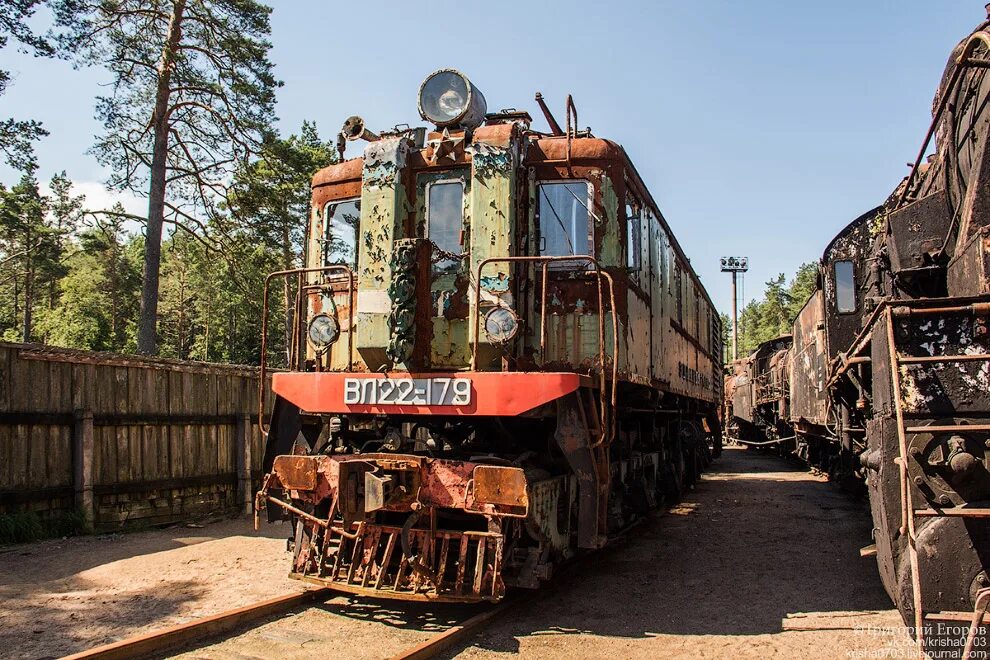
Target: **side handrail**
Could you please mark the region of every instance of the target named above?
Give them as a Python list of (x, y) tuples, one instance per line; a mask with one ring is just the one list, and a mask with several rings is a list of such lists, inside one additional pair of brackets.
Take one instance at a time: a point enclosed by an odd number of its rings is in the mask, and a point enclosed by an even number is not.
[[(547, 326), (546, 315), (548, 268), (551, 263), (567, 262), (588, 263), (593, 265), (598, 291), (600, 390), (602, 427), (602, 436), (594, 446), (598, 446), (613, 436), (611, 425), (607, 423), (606, 414), (608, 401), (614, 407), (616, 400), (617, 376), (617, 340), (618, 326), (614, 290), (614, 282), (610, 274), (603, 270), (598, 259), (590, 255), (562, 255), (560, 256), (519, 256), (489, 257), (479, 262), (476, 272), (474, 298), (470, 321), (472, 340), (471, 371), (477, 370), (478, 345), (480, 341), (480, 314), (482, 273), (485, 266), (492, 263), (539, 263), (541, 268), (540, 329), (540, 355), (541, 363), (546, 362)], [(613, 332), (612, 361), (612, 384), (610, 397), (606, 401), (604, 301), (603, 281), (607, 283), (609, 291), (610, 311)]]
[(259, 428), (263, 438), (267, 438), (269, 430), (264, 419), (265, 390), (267, 366), (267, 350), (270, 283), (276, 278), (294, 276), (299, 276), (295, 305), (296, 311), (291, 339), (290, 369), (298, 365), (298, 353), (301, 347), (300, 331), (300, 318), (305, 308), (302, 304), (302, 295), (304, 291), (318, 290), (327, 286), (326, 282), (302, 285), (303, 276), (310, 273), (320, 273), (325, 274), (338, 273), (347, 275), (348, 299), (348, 360), (347, 371), (352, 370), (354, 341), (354, 273), (350, 267), (342, 264), (333, 264), (324, 266), (292, 269), (273, 272), (266, 277), (263, 292), (261, 357), (260, 362), (258, 410)]
[(972, 66), (981, 66), (985, 63), (978, 61), (974, 61), (970, 57), (977, 45), (982, 44), (990, 50), (990, 34), (981, 29), (970, 35), (957, 58), (951, 76), (940, 97), (933, 113), (933, 117), (921, 147), (909, 173), (904, 183), (895, 208), (899, 208), (903, 206), (910, 191), (910, 187), (916, 176), (931, 140), (934, 135), (950, 97), (962, 75), (963, 71)]

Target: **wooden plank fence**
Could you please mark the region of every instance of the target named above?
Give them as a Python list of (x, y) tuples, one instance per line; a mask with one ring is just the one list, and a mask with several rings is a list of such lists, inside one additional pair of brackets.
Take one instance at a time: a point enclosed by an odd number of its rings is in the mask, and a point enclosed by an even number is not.
[(177, 522), (199, 514), (250, 510), (253, 492), (259, 485), (263, 447), (257, 419), (258, 375), (257, 368), (88, 352), (26, 344), (0, 343), (0, 514), (33, 509), (43, 516), (80, 508), (97, 530), (119, 529), (125, 526)]

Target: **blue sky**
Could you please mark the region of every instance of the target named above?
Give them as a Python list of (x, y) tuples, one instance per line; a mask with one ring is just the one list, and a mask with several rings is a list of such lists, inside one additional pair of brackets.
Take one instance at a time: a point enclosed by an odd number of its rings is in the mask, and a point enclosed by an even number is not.
[[(325, 138), (334, 134), (347, 116), (360, 113), (372, 130), (419, 122), (415, 96), (421, 79), (436, 68), (455, 67), (466, 73), (485, 94), (490, 110), (511, 107), (529, 110), (542, 128), (533, 94), (539, 89), (561, 121), (567, 92), (575, 96), (580, 125), (625, 146), (719, 308), (727, 312), (731, 303), (729, 279), (717, 269), (720, 255), (749, 256), (745, 297), (759, 296), (766, 280), (817, 258), (830, 238), (860, 213), (882, 202), (907, 171), (930, 120), (932, 98), (951, 47), (985, 17), (984, 3), (971, 0), (831, 1), (594, 2), (582, 0), (563, 2), (446, 2), (274, 0), (272, 58), (285, 85), (279, 92), (278, 115), (284, 132), (296, 130), (304, 119), (314, 120)], [(93, 118), (94, 97), (108, 78), (101, 70), (74, 71), (68, 63), (32, 59), (9, 48), (0, 53), (0, 66), (16, 76), (0, 106), (1, 115), (41, 119), (52, 134), (38, 146), (42, 179), (64, 168), (95, 205), (107, 197), (100, 185), (106, 174), (86, 152), (100, 126)], [(10, 183), (13, 173), (0, 167), (0, 180)], [(141, 211), (140, 200), (128, 200), (127, 207)]]

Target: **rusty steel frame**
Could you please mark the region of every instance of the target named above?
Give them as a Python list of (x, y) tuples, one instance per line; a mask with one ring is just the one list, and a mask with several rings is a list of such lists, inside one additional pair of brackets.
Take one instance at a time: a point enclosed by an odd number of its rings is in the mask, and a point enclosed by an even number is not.
[(355, 295), (354, 284), (355, 280), (353, 270), (348, 266), (340, 264), (323, 266), (289, 269), (270, 273), (265, 280), (263, 292), (261, 352), (260, 361), (258, 414), (259, 420), (259, 428), (263, 438), (268, 436), (269, 429), (264, 420), (265, 390), (266, 385), (269, 296), (271, 282), (276, 278), (297, 276), (296, 298), (289, 358), (290, 370), (297, 370), (301, 345), (300, 321), (304, 307), (302, 303), (302, 292), (322, 289), (330, 284), (326, 282), (317, 284), (310, 283), (303, 286), (303, 276), (312, 273), (328, 274), (335, 272), (347, 275), (348, 301), (348, 362), (347, 371), (351, 371), (354, 363), (353, 355), (354, 347), (354, 299)]
[[(905, 300), (886, 300), (880, 302), (870, 315), (864, 319), (862, 328), (853, 341), (850, 349), (838, 355), (832, 363), (834, 367), (836, 359), (839, 364), (826, 384), (827, 388), (833, 385), (854, 365), (871, 362), (870, 356), (859, 356), (872, 342), (873, 325), (890, 309), (892, 316), (899, 318), (931, 315), (936, 314), (965, 314), (975, 316), (990, 316), (990, 303), (975, 302), (970, 304), (935, 307), (913, 306), (907, 305)], [(924, 299), (916, 302), (925, 303)]]
[[(478, 262), (473, 304), (470, 321), (470, 328), (473, 335), (470, 371), (477, 371), (478, 346), (480, 342), (480, 316), (482, 272), (485, 266), (492, 263), (539, 263), (541, 268), (540, 321), (540, 354), (541, 364), (546, 362), (546, 344), (547, 322), (546, 317), (548, 274), (548, 268), (551, 263), (568, 262), (589, 263), (593, 265), (598, 291), (598, 304), (600, 387), (601, 420), (602, 436), (593, 447), (609, 441), (614, 435), (612, 427), (607, 418), (606, 404), (610, 403), (613, 409), (616, 403), (618, 372), (617, 354), (618, 346), (618, 323), (614, 289), (614, 281), (610, 274), (605, 271), (596, 257), (589, 255), (558, 255), (553, 256), (516, 256), (490, 257)], [(603, 278), (608, 285), (613, 334), (612, 359), (612, 383), (610, 396), (606, 401), (605, 352), (604, 293), (602, 284)]]
[[(907, 535), (917, 645), (920, 657), (927, 657), (924, 646), (924, 621), (926, 617), (922, 610), (920, 564), (918, 555), (915, 519), (919, 517), (939, 517), (943, 516), (985, 518), (990, 516), (990, 509), (915, 509), (907, 471), (908, 460), (907, 435), (920, 433), (983, 432), (990, 431), (990, 424), (907, 426), (903, 416), (900, 382), (900, 365), (907, 364), (988, 360), (990, 355), (901, 356), (897, 350), (894, 322), (894, 317), (963, 314), (984, 315), (990, 311), (990, 303), (974, 303), (969, 305), (924, 308), (890, 307), (885, 315), (889, 359), (891, 363), (891, 375), (897, 423), (899, 456), (897, 460), (901, 497), (901, 531)], [(975, 640), (976, 632), (990, 605), (990, 589), (981, 589), (977, 595), (962, 657), (970, 657)]]
[(970, 508), (962, 507), (955, 509), (920, 509), (915, 511), (916, 517), (964, 517), (985, 518), (990, 517), (990, 508)]
[[(577, 125), (578, 121), (577, 111), (573, 99), (572, 95), (568, 94), (566, 101), (565, 115), (567, 140), (566, 151), (566, 163), (569, 170), (571, 166), (572, 144), (573, 140), (576, 136), (578, 129)], [(573, 116), (573, 135), (572, 132), (572, 114)]]
[(990, 303), (983, 302), (983, 303), (978, 302), (965, 305), (960, 305), (937, 307), (914, 307), (902, 305), (903, 301), (895, 301), (898, 303), (895, 307), (891, 302), (892, 310), (891, 314), (896, 317), (913, 317), (935, 315), (946, 315), (967, 314), (975, 316), (990, 316)]
[(978, 591), (976, 596), (974, 610), (970, 624), (963, 652), (961, 657), (965, 659), (975, 657), (973, 651), (975, 643), (976, 633), (981, 626), (984, 616), (990, 607), (990, 588), (985, 588)]
[(544, 115), (551, 130), (551, 134), (555, 137), (561, 137), (565, 135), (559, 124), (548, 107), (541, 93), (536, 91), (535, 99)]
[[(966, 42), (961, 53), (956, 59), (956, 64), (949, 82), (939, 100), (925, 138), (910, 172), (903, 185), (903, 189), (896, 204), (896, 208), (902, 207), (910, 191), (911, 186), (923, 160), (929, 144), (936, 131), (944, 111), (948, 105), (948, 101), (963, 72), (972, 65), (969, 56), (979, 41), (990, 49), (990, 34), (982, 30), (988, 25), (984, 23), (981, 29), (970, 36)], [(981, 60), (975, 60), (977, 66), (981, 65)]]
[(919, 654), (924, 657), (924, 624), (921, 600), (920, 570), (916, 542), (914, 509), (907, 470), (909, 454), (907, 444), (907, 431), (902, 410), (900, 372), (896, 362), (897, 352), (892, 311), (888, 310), (885, 320), (889, 359), (891, 364), (892, 394), (894, 399), (898, 436), (899, 459), (897, 462), (900, 488), (901, 510), (901, 531), (907, 535), (913, 602), (916, 638)]
[(905, 429), (906, 433), (934, 433), (971, 432), (990, 432), (990, 424), (984, 424), (962, 425), (957, 424), (953, 425), (912, 426)]
[(920, 364), (946, 362), (961, 362), (990, 361), (990, 353), (982, 354), (965, 354), (943, 355), (917, 356), (900, 356), (898, 361), (902, 364)]

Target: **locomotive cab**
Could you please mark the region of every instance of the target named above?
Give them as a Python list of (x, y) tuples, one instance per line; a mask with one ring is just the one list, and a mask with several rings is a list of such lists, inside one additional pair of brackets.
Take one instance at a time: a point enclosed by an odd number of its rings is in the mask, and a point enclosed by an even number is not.
[[(345, 122), (341, 141), (366, 139), (363, 155), (330, 166), (315, 174), (304, 269), (275, 275), (297, 278), (290, 370), (272, 374), (273, 407), (258, 505), (293, 521), (293, 577), (356, 593), (387, 597), (457, 601), (498, 600), (507, 586), (536, 587), (558, 564), (580, 550), (593, 549), (693, 479), (710, 452), (705, 438), (717, 434), (720, 354), (718, 316), (622, 148), (570, 125), (564, 134), (548, 112), (551, 133), (534, 131), (528, 113), (511, 110), (487, 114), (483, 94), (460, 72), (442, 69), (428, 77), (420, 88), (419, 113), (435, 127), (371, 133), (357, 116)], [(642, 411), (618, 422), (623, 408)]]

